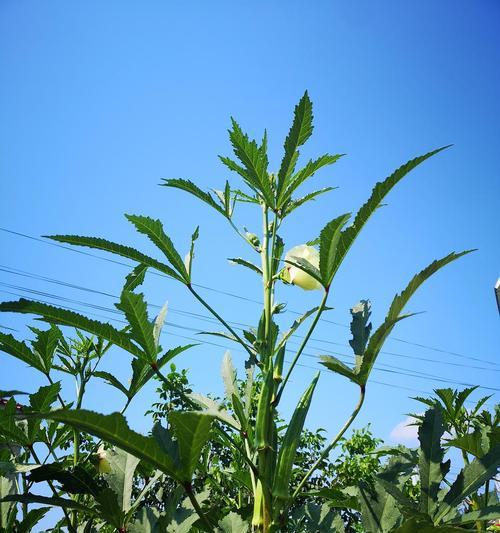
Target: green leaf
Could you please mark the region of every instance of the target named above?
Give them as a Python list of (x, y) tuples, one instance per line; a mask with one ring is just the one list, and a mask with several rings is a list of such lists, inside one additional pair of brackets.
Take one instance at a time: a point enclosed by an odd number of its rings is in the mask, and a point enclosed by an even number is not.
[(456, 437), (446, 441), (446, 445), (458, 448), (476, 457), (482, 457), (489, 451), (491, 443), (494, 445), (500, 444), (500, 428), (492, 428), (490, 433), (487, 428), (477, 428), (474, 432)]
[[(56, 400), (61, 390), (61, 384), (58, 382), (46, 386), (42, 386), (36, 393), (30, 395), (30, 405), (33, 411), (47, 411)], [(41, 429), (39, 420), (33, 418), (28, 419), (27, 436), (30, 443), (34, 443), (36, 441)]]
[(42, 330), (32, 327), (30, 328), (36, 335), (35, 339), (31, 342), (34, 354), (40, 358), (43, 361), (43, 365), (46, 373), (50, 372), (52, 365), (55, 352), (62, 338), (62, 332), (58, 327), (52, 324), (48, 330)]
[(44, 363), (38, 355), (35, 355), (25, 343), (17, 340), (13, 335), (0, 332), (0, 350), (8, 354), (13, 356), (39, 371), (45, 374), (46, 372)]
[(128, 220), (134, 225), (139, 232), (147, 236), (162, 252), (180, 276), (185, 282), (189, 282), (189, 276), (183, 261), (181, 257), (175, 248), (170, 238), (165, 234), (162, 223), (147, 216), (129, 215), (125, 215)]
[(101, 488), (94, 478), (81, 466), (77, 466), (71, 470), (65, 470), (61, 463), (54, 463), (50, 464), (43, 464), (38, 468), (33, 470), (30, 475), (29, 481), (35, 483), (44, 482), (50, 480), (60, 482), (62, 491), (72, 494), (85, 494), (96, 495)]
[(176, 435), (179, 449), (180, 467), (178, 474), (184, 482), (190, 480), (196, 468), (202, 449), (209, 438), (213, 420), (213, 416), (198, 412), (192, 411), (185, 411), (183, 412), (171, 412), (169, 415), (169, 421)]
[(0, 409), (0, 437), (6, 440), (10, 445), (14, 444), (25, 445), (31, 444), (25, 432), (17, 422), (18, 412), (14, 398), (10, 398), (3, 409)]
[(495, 476), (500, 465), (500, 445), (491, 449), (487, 454), (480, 458), (475, 459), (464, 467), (461, 471), (445, 496), (435, 519), (438, 522), (443, 519), (467, 498), (483, 485), (485, 482)]
[(129, 392), (127, 388), (112, 374), (108, 372), (102, 371), (95, 371), (92, 376), (98, 377), (102, 379), (115, 388), (121, 391), (125, 396), (129, 397)]
[(193, 195), (209, 205), (224, 216), (227, 217), (227, 215), (224, 210), (214, 199), (210, 193), (207, 193), (201, 190), (199, 187), (189, 180), (181, 179), (163, 179), (163, 186), (180, 189)]
[(220, 520), (218, 524), (222, 533), (247, 533), (249, 528), (248, 523), (244, 522), (242, 518), (236, 512), (231, 512), (221, 520)]
[(369, 321), (371, 313), (371, 305), (369, 300), (361, 300), (357, 305), (352, 308), (350, 312), (352, 317), (350, 327), (352, 338), (349, 342), (355, 356), (359, 356), (364, 353), (371, 331), (372, 325)]
[(71, 427), (90, 434), (118, 447), (139, 458), (172, 477), (176, 478), (176, 466), (174, 459), (165, 454), (153, 438), (144, 436), (130, 429), (123, 415), (116, 413), (105, 415), (82, 409), (76, 410), (61, 410), (44, 413), (43, 417), (63, 423)]
[(25, 504), (39, 504), (78, 510), (90, 515), (94, 515), (95, 513), (93, 509), (70, 499), (54, 497), (48, 497), (27, 493), (29, 494), (17, 495), (9, 495), (4, 497), (1, 501), (6, 501), (17, 502)]
[(246, 260), (241, 258), (228, 258), (228, 261), (234, 264), (237, 264), (246, 267), (260, 275), (262, 275), (262, 271), (261, 268)]
[[(134, 397), (144, 385), (155, 375), (155, 371), (145, 359), (140, 359), (136, 358), (132, 360), (132, 377), (128, 393), (129, 397)], [(156, 365), (159, 370), (177, 355), (188, 349), (198, 345), (194, 344), (191, 344), (183, 346), (179, 346), (168, 351), (156, 361)]]
[(277, 188), (278, 194), (294, 171), (296, 162), (299, 155), (298, 148), (304, 144), (308, 140), (312, 133), (313, 129), (313, 124), (312, 103), (306, 91), (295, 108), (293, 123), (284, 143), (284, 154), (278, 174), (278, 184)]
[(328, 288), (332, 281), (335, 270), (334, 266), (337, 249), (342, 229), (349, 219), (351, 215), (347, 213), (336, 218), (328, 223), (323, 229), (320, 234), (320, 259), (319, 268), (321, 275), (323, 285)]
[(322, 285), (323, 285), (322, 277), (319, 269), (315, 267), (308, 261), (299, 257), (293, 256), (288, 259), (284, 259), (284, 262), (300, 269), (307, 273)]
[(60, 242), (97, 249), (109, 252), (132, 260), (152, 268), (162, 273), (179, 281), (184, 282), (183, 278), (177, 274), (177, 272), (167, 265), (130, 247), (115, 243), (102, 238), (68, 235), (56, 235), (54, 236), (47, 236), (47, 238)]
[(0, 312), (13, 312), (38, 315), (43, 317), (48, 322), (71, 327), (86, 331), (104, 339), (122, 348), (126, 351), (137, 357), (141, 357), (143, 354), (139, 347), (135, 345), (127, 334), (116, 329), (108, 323), (103, 323), (86, 317), (78, 313), (39, 302), (23, 299), (17, 301), (5, 302), (0, 303)]
[(157, 353), (157, 348), (154, 337), (153, 330), (153, 325), (149, 320), (146, 303), (143, 294), (138, 294), (128, 291), (123, 291), (120, 298), (120, 302), (114, 305), (123, 312), (130, 326), (130, 334), (133, 340), (139, 344), (145, 353), (149, 363), (156, 361)]
[(415, 517), (406, 521), (399, 527), (392, 532), (395, 533), (459, 533), (465, 531), (461, 528), (457, 528), (452, 526), (434, 526), (430, 521), (425, 521), (419, 517)]
[(302, 197), (296, 199), (292, 199), (288, 202), (286, 207), (284, 210), (284, 215), (287, 216), (307, 202), (315, 200), (315, 198), (321, 195), (336, 189), (339, 187), (326, 187), (321, 189), (320, 189), (307, 194)]
[(329, 355), (327, 356), (323, 355), (320, 356), (321, 364), (330, 370), (346, 377), (353, 382), (359, 385), (361, 385), (359, 378), (352, 368), (348, 366), (335, 357)]
[(468, 512), (463, 514), (457, 519), (450, 520), (452, 524), (465, 524), (480, 521), (489, 521), (498, 520), (500, 517), (500, 505), (493, 505), (481, 509), (476, 511)]
[(232, 168), (228, 165), (229, 160), (225, 158), (220, 159), (230, 168), (238, 172), (252, 189), (261, 194), (269, 207), (274, 208), (275, 201), (267, 171), (268, 163), (265, 142), (259, 147), (254, 140), (250, 140), (246, 134), (244, 134), (237, 122), (232, 118), (232, 129), (228, 131), (230, 139), (235, 154), (243, 165), (244, 170), (241, 172), (242, 168), (237, 165)]
[(423, 283), (442, 268), (462, 256), (471, 252), (473, 250), (469, 250), (458, 253), (453, 252), (442, 258), (434, 261), (412, 278), (404, 290), (395, 296), (392, 302), (387, 315), (383, 323), (371, 336), (362, 358), (357, 358), (356, 369), (362, 381), (366, 382), (385, 341), (392, 331), (396, 323), (412, 315), (412, 314), (401, 315), (401, 313), (412, 296)]
[(123, 524), (124, 526), (125, 515), (119, 506), (117, 494), (111, 488), (105, 488), (98, 493), (95, 497), (100, 517), (107, 523), (113, 526), (118, 530), (122, 529)]
[(361, 519), (365, 529), (371, 533), (387, 533), (391, 532), (401, 523), (403, 518), (399, 510), (394, 497), (387, 493), (380, 483), (375, 481), (374, 488), (362, 483), (359, 488), (359, 498), (361, 510)]
[(325, 488), (318, 490), (305, 493), (304, 496), (310, 496), (316, 498), (321, 498), (326, 500), (329, 507), (334, 508), (359, 510), (359, 502), (357, 497), (345, 489), (331, 488)]
[(297, 449), (301, 441), (302, 431), (316, 385), (319, 378), (319, 373), (317, 373), (313, 380), (302, 396), (293, 414), (284, 437), (278, 454), (276, 470), (274, 478), (272, 493), (276, 498), (287, 499), (290, 497), (289, 488), (293, 465), (295, 460)]
[(432, 151), (424, 155), (415, 158), (409, 161), (400, 167), (392, 174), (383, 181), (376, 184), (369, 199), (358, 211), (352, 224), (343, 231), (338, 246), (338, 252), (335, 259), (334, 270), (334, 276), (342, 263), (348, 251), (370, 217), (380, 206), (383, 200), (396, 184), (412, 170), (426, 160), (449, 147), (450, 145)]
[(281, 192), (278, 202), (278, 207), (286, 210), (288, 202), (290, 202), (292, 194), (296, 191), (296, 189), (323, 167), (333, 164), (343, 155), (341, 154), (333, 155), (325, 154), (314, 160), (309, 160), (307, 164), (293, 176), (288, 180)]
[(443, 479), (449, 468), (449, 462), (443, 465), (444, 451), (441, 445), (441, 438), (445, 430), (442, 416), (442, 412), (440, 408), (433, 408), (426, 411), (422, 423), (419, 427), (418, 436), (420, 442), (419, 461), (419, 469), (421, 489), (420, 506), (420, 511), (432, 518), (437, 508), (438, 493)]
[(109, 462), (111, 466), (111, 472), (104, 475), (105, 480), (116, 495), (118, 504), (120, 510), (127, 513), (131, 506), (131, 500), (134, 477), (134, 473), (139, 463), (139, 459), (127, 452), (116, 447), (115, 450), (106, 450), (106, 458)]
[(41, 520), (50, 509), (49, 507), (41, 507), (43, 508), (33, 509), (29, 511), (24, 519), (19, 524), (16, 529), (16, 533), (31, 533), (40, 520)]
[[(280, 339), (275, 351), (279, 351), (286, 343), (288, 340), (297, 330), (311, 315), (317, 311), (319, 307), (317, 306), (306, 312), (300, 316), (294, 321), (289, 329), (285, 331)], [(325, 307), (324, 311), (325, 310), (330, 310), (333, 308)]]
[(226, 411), (223, 406), (211, 398), (197, 393), (191, 393), (187, 397), (194, 401), (202, 410), (203, 414), (210, 416), (228, 425), (237, 431), (241, 431), (241, 424)]
[(144, 264), (140, 263), (126, 276), (126, 280), (122, 291), (132, 291), (144, 282), (146, 271), (147, 273), (148, 266)]
[(263, 382), (259, 396), (257, 411), (257, 417), (255, 421), (255, 446), (257, 450), (262, 450), (272, 445), (268, 440), (270, 425), (271, 421), (268, 415), (274, 391), (273, 364), (271, 360), (270, 368), (268, 369)]
[(166, 302), (162, 307), (156, 318), (154, 322), (153, 330), (153, 334), (154, 344), (157, 351), (159, 347), (160, 336), (166, 319), (168, 308), (168, 303)]

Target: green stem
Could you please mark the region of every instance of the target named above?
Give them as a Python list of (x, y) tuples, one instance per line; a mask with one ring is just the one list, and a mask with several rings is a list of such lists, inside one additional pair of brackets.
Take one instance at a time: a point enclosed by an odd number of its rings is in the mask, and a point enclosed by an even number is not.
[(191, 483), (187, 482), (184, 486), (185, 491), (193, 506), (197, 513), (208, 529), (209, 532), (216, 533), (212, 526), (208, 519), (203, 512), (194, 494)]
[[(73, 525), (71, 521), (70, 517), (66, 509), (62, 508), (62, 510), (65, 516), (67, 523), (68, 530), (71, 532), (76, 533), (76, 529)], [(42, 464), (38, 456), (35, 451), (33, 446), (29, 446), (29, 450), (37, 464)], [(51, 480), (46, 480), (55, 497), (58, 499), (59, 495), (56, 489)]]
[(308, 341), (314, 330), (326, 306), (327, 301), (329, 293), (326, 289), (313, 321), (298, 350), (292, 362), (282, 383), (275, 400), (274, 405), (277, 406), (280, 400), (287, 383), (302, 353), (306, 346)]
[(327, 447), (323, 450), (318, 458), (305, 475), (293, 493), (292, 499), (296, 498), (298, 494), (304, 485), (323, 460), (336, 445), (350, 426), (357, 416), (363, 404), (365, 397), (365, 386), (360, 386), (360, 397), (355, 408), (341, 429)]
[(251, 358), (255, 357), (252, 351), (251, 351), (243, 340), (227, 322), (206, 302), (195, 290), (191, 285), (186, 285), (195, 298), (228, 330), (235, 338), (241, 345), (250, 356)]

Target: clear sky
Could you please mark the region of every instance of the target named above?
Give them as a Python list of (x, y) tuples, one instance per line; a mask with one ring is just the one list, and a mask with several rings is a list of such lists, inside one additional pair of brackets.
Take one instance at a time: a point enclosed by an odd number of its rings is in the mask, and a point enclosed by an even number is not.
[[(261, 300), (258, 277), (226, 262), (227, 256), (251, 257), (219, 215), (181, 192), (158, 187), (161, 177), (186, 177), (206, 188), (220, 188), (226, 178), (238, 183), (219, 162), (216, 155), (230, 153), (226, 132), (231, 114), (255, 137), (268, 128), (272, 166), (277, 167), (295, 103), (307, 88), (314, 102), (316, 129), (303, 158), (328, 152), (348, 155), (316, 177), (316, 185), (340, 188), (298, 212), (283, 231), (288, 248), (314, 238), (326, 222), (345, 211), (355, 211), (368, 196), (374, 183), (412, 157), (452, 142), (454, 147), (423, 164), (399, 185), (356, 243), (335, 282), (328, 321), (320, 324), (308, 353), (349, 353), (347, 329), (339, 325), (349, 322), (349, 308), (364, 297), (372, 300), (374, 325), (379, 325), (393, 296), (421, 267), (453, 250), (480, 249), (446, 268), (422, 288), (408, 309), (426, 312), (399, 324), (380, 361), (369, 388), (367, 402), (356, 427), (371, 421), (375, 434), (388, 440), (391, 430), (419, 405), (408, 397), (453, 382), (477, 384), (499, 390), (499, 318), (492, 289), (499, 273), (500, 127), (500, 3), (496, 0), (356, 1), (191, 1), (61, 1), (3, 0), (0, 4), (0, 120), (1, 228), (33, 236), (62, 233), (102, 236), (152, 252), (151, 246), (123, 218), (125, 212), (159, 217), (182, 253), (187, 252), (192, 229), (201, 226), (194, 272), (196, 283), (250, 299)], [(43, 281), (41, 276), (117, 295), (128, 270), (122, 266), (1, 231), (0, 299), (33, 296), (67, 305), (114, 319), (112, 298)], [(212, 326), (181, 312), (205, 313), (179, 284), (150, 275), (144, 289), (150, 302), (171, 307), (164, 345), (184, 344), (197, 331)], [(355, 390), (343, 379), (323, 372), (307, 426), (335, 432), (355, 403)], [(188, 367), (196, 391), (221, 393), (219, 366), (225, 348), (206, 344), (177, 359), (178, 367)], [(259, 313), (258, 304), (204, 289), (208, 301), (230, 320), (255, 324)], [(36, 389), (43, 381), (17, 361), (0, 354), (0, 388)], [(283, 406), (288, 413), (318, 366), (316, 358), (304, 356)], [(317, 304), (321, 294), (280, 286), (277, 297), (293, 311), (303, 311)], [(119, 394), (95, 385), (86, 406), (106, 413), (122, 406)], [(151, 422), (142, 416), (154, 396), (150, 385), (129, 410), (131, 425), (146, 432)], [(126, 381), (129, 375), (130, 356), (114, 351), (102, 365)], [(30, 316), (3, 315), (0, 324), (17, 329), (16, 336), (26, 337)], [(237, 223), (255, 231), (260, 228), (259, 212), (241, 208)], [(284, 327), (297, 316), (287, 312), (281, 319)], [(240, 365), (244, 356), (235, 349), (233, 356)], [(35, 277), (11, 273), (16, 268)]]

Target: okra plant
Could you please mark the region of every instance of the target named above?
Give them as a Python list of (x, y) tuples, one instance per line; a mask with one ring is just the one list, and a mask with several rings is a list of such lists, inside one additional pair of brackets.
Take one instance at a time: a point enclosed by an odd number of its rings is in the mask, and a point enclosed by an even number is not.
[[(109, 465), (104, 447), (96, 451), (104, 476), (113, 471), (113, 465), (130, 463), (133, 472), (139, 461), (150, 469), (155, 480), (165, 475), (186, 498), (184, 526), (167, 507), (163, 515), (144, 508), (137, 517), (138, 504), (131, 503), (129, 484), (124, 494), (122, 478), (103, 491), (92, 488), (93, 501), (86, 509), (117, 531), (247, 531), (268, 533), (287, 530), (295, 500), (302, 497), (310, 479), (353, 424), (364, 403), (370, 376), (384, 343), (398, 322), (413, 315), (404, 309), (421, 284), (446, 265), (471, 251), (451, 252), (422, 269), (392, 301), (384, 321), (374, 329), (370, 321), (370, 302), (364, 299), (351, 309), (353, 367), (331, 356), (322, 357), (322, 366), (356, 384), (359, 393), (351, 414), (300, 479), (293, 473), (300, 439), (318, 380), (319, 372), (299, 398), (284, 431), (279, 416), (280, 403), (313, 332), (334, 295), (334, 279), (356, 238), (393, 188), (413, 169), (448, 147), (438, 148), (408, 161), (375, 186), (370, 196), (353, 217), (348, 213), (332, 216), (312, 243), (286, 245), (280, 234), (290, 218), (305, 204), (332, 190), (331, 186), (300, 195), (300, 188), (318, 171), (339, 161), (341, 154), (323, 154), (299, 167), (300, 150), (313, 134), (312, 103), (306, 91), (295, 108), (292, 125), (284, 142), (283, 156), (276, 172), (270, 172), (266, 131), (260, 142), (250, 139), (233, 118), (229, 135), (235, 157), (220, 157), (221, 163), (240, 180), (237, 187), (227, 180), (220, 190), (205, 191), (187, 179), (165, 179), (161, 185), (190, 193), (226, 220), (231, 231), (248, 244), (248, 258), (234, 257), (231, 261), (254, 272), (262, 281), (263, 310), (256, 328), (240, 331), (196, 289), (197, 272), (194, 252), (200, 229), (194, 228), (187, 256), (183, 258), (159, 221), (144, 215), (126, 214), (128, 221), (157, 247), (161, 260), (129, 246), (98, 237), (59, 235), (49, 237), (57, 242), (109, 252), (134, 262), (136, 266), (125, 280), (117, 307), (126, 318), (127, 326), (121, 329), (69, 310), (25, 299), (0, 304), (0, 311), (34, 315), (50, 324), (53, 335), (60, 336), (60, 327), (76, 328), (99, 338), (99, 359), (111, 344), (132, 355), (132, 379), (127, 386), (111, 374), (95, 370), (94, 374), (124, 393), (124, 407), (121, 413), (101, 414), (83, 409), (79, 403), (49, 410), (58, 393), (57, 384), (50, 385), (51, 402), (32, 401), (30, 409), (21, 416), (10, 401), (2, 414), (1, 431), (15, 441), (21, 437), (14, 430), (22, 417), (37, 428), (41, 418), (48, 426), (72, 432), (76, 450), (79, 431), (113, 447)], [(139, 289), (147, 274), (153, 270), (185, 286), (187, 292), (219, 322), (222, 331), (210, 332), (237, 344), (246, 354), (244, 380), (239, 380), (229, 352), (224, 355), (222, 369), (226, 398), (223, 405), (213, 399), (195, 393), (181, 396), (186, 409), (169, 412), (167, 428), (157, 422), (149, 436), (131, 430), (122, 414), (141, 388), (154, 377), (168, 388), (172, 385), (164, 373), (164, 366), (191, 346), (165, 350), (159, 342), (167, 308), (153, 318), (148, 315), (148, 304)], [(234, 510), (225, 517), (206, 507), (197, 480), (205, 465), (204, 449), (212, 438), (229, 447), (246, 474), (237, 481), (245, 490)], [(299, 290), (318, 291), (318, 303), (281, 333), (275, 316), (283, 309), (276, 296), (281, 284), (292, 284)], [(52, 360), (9, 335), (0, 334), (0, 349), (33, 365), (51, 381)], [(260, 236), (245, 231), (237, 217), (240, 202), (253, 206), (263, 228)], [(342, 531), (342, 520), (327, 509), (316, 521), (331, 528), (310, 531)], [(288, 340), (300, 328), (307, 328), (298, 350), (290, 348)], [(76, 500), (54, 503), (72, 511), (82, 512), (83, 502)], [(443, 508), (439, 515), (441, 521), (451, 511)], [(87, 374), (82, 370), (81, 386), (84, 390)], [(28, 501), (12, 494), (9, 501)], [(308, 506), (309, 522), (316, 510)], [(81, 459), (76, 452), (75, 469)], [(414, 523), (424, 519), (414, 514)]]

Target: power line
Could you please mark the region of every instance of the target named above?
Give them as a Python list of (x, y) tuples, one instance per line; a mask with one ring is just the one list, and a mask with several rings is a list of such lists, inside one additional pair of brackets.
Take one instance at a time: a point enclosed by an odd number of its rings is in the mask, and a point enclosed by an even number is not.
[[(383, 382), (378, 380), (370, 379), (368, 384), (375, 384), (401, 390), (427, 395), (431, 395), (433, 393), (426, 390), (403, 386), (392, 383)], [(223, 345), (215, 342), (203, 340), (202, 344), (204, 344), (219, 347), (226, 350), (230, 348), (232, 352), (237, 352), (246, 355), (246, 352), (237, 348), (235, 349), (226, 345)], [(194, 338), (189, 336), (181, 335), (177, 333), (170, 333), (162, 332), (162, 334), (191, 341), (199, 344), (199, 339)], [(311, 369), (331, 376), (331, 372), (317, 367), (301, 363), (297, 363), (297, 366), (304, 368)], [(90, 315), (111, 320), (118, 323), (127, 324), (127, 321), (121, 319), (108, 317), (97, 313), (89, 312)], [(81, 311), (73, 307), (61, 305), (61, 307), (77, 312)], [(16, 296), (21, 296), (18, 294), (7, 291), (0, 291), (8, 294), (12, 294)], [(475, 404), (475, 402), (471, 400), (466, 400), (466, 403)], [(43, 303), (50, 303), (48, 301), (38, 300)], [(289, 363), (292, 361), (286, 360), (285, 362)], [(484, 405), (491, 407), (487, 403)]]
[[(78, 290), (100, 295), (119, 300), (119, 296), (107, 292), (52, 278), (10, 267), (4, 265), (0, 265), (0, 272), (3, 272), (46, 282)], [(500, 369), (493, 369), (484, 367), (427, 358), (419, 356), (386, 351), (380, 353), (412, 360), (419, 360), (433, 363), (479, 370), (499, 372)], [(190, 312), (169, 306), (169, 311), (178, 314), (195, 318), (195, 319), (218, 324), (217, 320), (209, 316), (201, 314)], [(331, 345), (343, 347), (348, 347), (348, 345), (341, 343), (314, 337), (310, 337), (313, 342), (319, 342)], [(228, 321), (230, 324), (238, 326), (242, 329), (252, 327), (250, 325), (234, 321)], [(160, 309), (161, 305), (150, 303), (149, 307)], [(310, 347), (319, 351), (323, 351), (323, 348), (315, 347)], [(12, 288), (17, 288), (15, 285), (3, 284)], [(294, 333), (293, 337), (300, 338), (304, 338)], [(344, 356), (351, 357), (347, 354), (339, 354)]]
[[(112, 259), (71, 247), (20, 232), (0, 227), (0, 231), (35, 241), (67, 250), (98, 259), (130, 268), (134, 266), (121, 261)], [(484, 363), (496, 366), (500, 366), (498, 363), (448, 350), (443, 349), (424, 344), (411, 341), (392, 336), (389, 339), (399, 342), (440, 353), (445, 353), (457, 357)], [(193, 286), (231, 297), (257, 304), (262, 305), (261, 301), (245, 297), (229, 292), (203, 285), (192, 283)], [(329, 320), (321, 317), (320, 321), (349, 329), (349, 325)], [(168, 278), (170, 277), (154, 270), (150, 271), (155, 275)], [(287, 312), (301, 316), (303, 313), (296, 311), (287, 309)]]
[[(426, 373), (404, 369), (391, 365), (385, 365), (379, 364), (374, 367), (376, 371), (389, 373), (397, 375), (402, 375), (427, 380), (435, 381), (443, 383), (465, 386), (474, 386), (469, 383), (444, 379), (441, 377)], [(103, 311), (122, 316), (122, 314), (119, 310), (87, 302), (81, 301), (27, 288), (12, 286), (15, 288), (29, 293), (43, 296), (61, 301), (91, 308), (96, 310)], [(199, 333), (198, 328), (192, 328), (170, 322), (165, 322), (170, 326), (179, 329)], [(496, 392), (500, 389), (481, 385), (480, 388)], [(313, 358), (318, 359), (319, 355), (304, 353), (304, 355)], [(24, 295), (17, 293), (13, 293), (9, 291), (1, 291), (20, 297)], [(42, 300), (38, 300), (44, 303), (52, 303)], [(67, 306), (62, 306), (73, 310), (75, 309)], [(351, 363), (349, 359), (342, 362)], [(115, 320), (109, 317), (104, 317), (109, 320)], [(126, 323), (125, 321), (119, 319), (119, 322)], [(337, 355), (346, 356), (346, 354), (334, 354)], [(2, 283), (0, 285), (10, 285)], [(385, 366), (389, 368), (382, 368)]]

